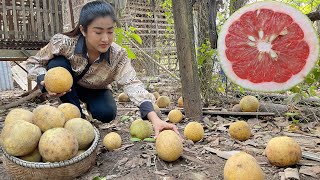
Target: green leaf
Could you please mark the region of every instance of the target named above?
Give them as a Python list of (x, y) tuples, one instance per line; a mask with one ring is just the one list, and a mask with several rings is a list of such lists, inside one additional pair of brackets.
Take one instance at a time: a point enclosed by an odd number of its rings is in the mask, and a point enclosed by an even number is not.
[(157, 141), (153, 138), (146, 138), (142, 141), (153, 142)]
[(132, 59), (136, 59), (136, 55), (135, 54), (132, 50), (133, 49), (131, 49), (127, 46), (121, 46), (126, 49), (128, 56), (128, 58)]
[(133, 137), (129, 139), (131, 140), (130, 141), (136, 142), (140, 142), (142, 140), (139, 138)]
[(97, 176), (92, 179), (93, 180), (106, 180), (106, 177), (101, 177)]
[(133, 33), (132, 35), (131, 33), (131, 38), (135, 39), (134, 40), (140, 44), (142, 44), (142, 40), (140, 36), (137, 34)]
[(121, 115), (120, 121), (122, 121), (122, 122), (130, 120), (130, 116), (124, 116), (126, 115), (122, 116)]

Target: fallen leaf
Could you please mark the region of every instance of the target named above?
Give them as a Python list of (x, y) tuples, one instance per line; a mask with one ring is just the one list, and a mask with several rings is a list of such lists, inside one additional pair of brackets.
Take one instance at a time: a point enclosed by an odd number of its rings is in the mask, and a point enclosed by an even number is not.
[(310, 167), (306, 166), (302, 166), (299, 171), (302, 174), (308, 175), (316, 178), (320, 178), (320, 166), (312, 166)]
[(295, 180), (300, 180), (299, 173), (297, 168), (287, 168), (284, 170), (285, 176), (286, 179)]

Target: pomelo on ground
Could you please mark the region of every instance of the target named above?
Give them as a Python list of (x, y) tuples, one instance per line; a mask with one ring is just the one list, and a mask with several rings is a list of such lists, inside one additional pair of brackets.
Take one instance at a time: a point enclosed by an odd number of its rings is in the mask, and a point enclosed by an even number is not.
[(160, 96), (159, 92), (155, 91), (157, 92), (153, 92), (153, 94), (156, 100), (157, 100)]
[(281, 167), (291, 166), (297, 164), (300, 160), (302, 156), (302, 153), (300, 145), (292, 138), (285, 136), (281, 136), (279, 137), (275, 137), (273, 138), (269, 141), (265, 150), (265, 153), (270, 163), (276, 166)]
[(264, 180), (264, 174), (260, 166), (254, 157), (244, 152), (239, 152), (228, 159), (224, 167), (224, 180)]
[(135, 137), (143, 140), (144, 139), (150, 137), (152, 135), (153, 131), (152, 125), (149, 124), (148, 121), (145, 121), (141, 119), (136, 119), (138, 120), (133, 121), (131, 125), (130, 126), (130, 133), (132, 137)]
[(41, 105), (39, 106), (33, 110), (34, 118), (33, 123), (38, 126), (41, 130), (43, 132), (44, 132), (49, 129), (54, 128), (60, 127), (64, 127), (65, 121), (64, 113), (57, 108), (52, 106), (46, 105)]
[(243, 121), (235, 121), (237, 122), (233, 122), (229, 127), (229, 133), (231, 136), (231, 137), (241, 141), (245, 141), (245, 140), (249, 139), (252, 134), (251, 133), (251, 129), (248, 124), (247, 122)]
[(58, 109), (63, 112), (66, 122), (67, 121), (74, 118), (81, 118), (81, 113), (78, 107), (70, 103), (63, 103), (58, 106)]
[(74, 134), (77, 139), (78, 145), (79, 150), (82, 150), (88, 148), (94, 139), (95, 137), (94, 129), (91, 123), (88, 121), (84, 119), (80, 118), (75, 118), (70, 120), (65, 123), (64, 128), (67, 129)]
[(165, 107), (169, 106), (170, 102), (170, 98), (167, 96), (161, 96), (157, 99), (156, 104), (157, 104), (159, 108), (167, 108)]
[(266, 1), (264, 2), (259, 2), (248, 5), (238, 10), (230, 16), (224, 24), (219, 35), (217, 49), (221, 67), (230, 80), (242, 87), (252, 90), (270, 92), (287, 90), (301, 82), (302, 82), (315, 65), (318, 59), (319, 51), (319, 43), (316, 30), (314, 28), (312, 23), (308, 17), (296, 8), (284, 3), (272, 1)]
[(13, 122), (17, 120), (23, 120), (28, 122), (33, 123), (33, 118), (34, 116), (32, 112), (28, 110), (21, 108), (14, 108), (16, 109), (12, 109), (7, 115), (5, 119), (5, 125), (9, 123)]
[(176, 109), (174, 109), (170, 111), (168, 115), (168, 118), (170, 122), (174, 123), (178, 123), (183, 119), (183, 115), (180, 110)]
[(121, 137), (118, 133), (115, 132), (111, 132), (106, 135), (105, 136), (103, 140), (103, 145), (104, 145), (106, 149), (111, 150), (117, 149), (117, 148), (121, 147), (122, 140)]
[(68, 92), (71, 88), (73, 83), (73, 78), (69, 71), (66, 69), (62, 67), (57, 67), (49, 69), (45, 75), (44, 79), (45, 87), (49, 92), (58, 93)]
[(130, 101), (129, 96), (125, 93), (120, 93), (118, 97), (118, 101), (121, 102), (129, 102)]
[(184, 131), (184, 136), (188, 139), (193, 141), (194, 142), (200, 141), (203, 137), (204, 135), (204, 131), (203, 127), (200, 123), (196, 122), (189, 122), (185, 128)]
[(161, 113), (161, 111), (157, 104), (153, 104), (154, 111), (158, 114), (158, 117)]
[(159, 158), (165, 161), (166, 161), (170, 162), (175, 161), (182, 155), (183, 149), (183, 145), (180, 138), (174, 131), (170, 130), (163, 130), (158, 136), (156, 140), (156, 151)]
[(259, 108), (260, 103), (259, 102), (257, 98), (253, 96), (249, 95), (248, 96), (244, 96), (240, 101), (239, 103), (241, 111), (246, 112), (256, 112)]
[(38, 148), (41, 155), (46, 162), (56, 162), (70, 159), (72, 158), (77, 154), (78, 150), (78, 143), (76, 137), (68, 130), (64, 128), (52, 128), (43, 133), (43, 134), (40, 139)]
[(26, 121), (20, 120), (16, 120), (16, 122), (14, 123), (10, 123), (4, 126), (1, 133), (1, 145), (8, 154), (14, 156), (23, 156), (28, 154), (35, 150), (35, 149), (38, 145), (41, 135), (41, 131), (39, 127), (33, 124)]
[(178, 104), (178, 107), (183, 108), (183, 97), (182, 96), (180, 97), (179, 98), (177, 102)]

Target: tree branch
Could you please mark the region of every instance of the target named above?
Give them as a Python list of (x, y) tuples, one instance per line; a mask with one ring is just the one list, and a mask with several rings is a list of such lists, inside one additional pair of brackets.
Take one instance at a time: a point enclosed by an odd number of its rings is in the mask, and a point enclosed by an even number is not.
[(320, 20), (320, 11), (314, 11), (316, 12), (312, 12), (308, 14), (307, 15), (311, 21), (315, 21)]

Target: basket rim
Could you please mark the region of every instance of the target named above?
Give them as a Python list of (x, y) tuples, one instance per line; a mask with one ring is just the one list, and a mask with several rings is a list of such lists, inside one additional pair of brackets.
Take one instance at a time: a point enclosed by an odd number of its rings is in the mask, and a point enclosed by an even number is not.
[(61, 161), (59, 162), (32, 162), (23, 160), (18, 158), (14, 156), (9, 155), (0, 145), (1, 150), (2, 149), (4, 156), (13, 162), (24, 167), (38, 169), (53, 168), (57, 168), (66, 166), (71, 165), (80, 161), (86, 158), (92, 154), (97, 147), (99, 142), (100, 137), (100, 133), (98, 129), (94, 126), (93, 125), (95, 136), (95, 137), (89, 149), (88, 149), (83, 153), (68, 160)]

